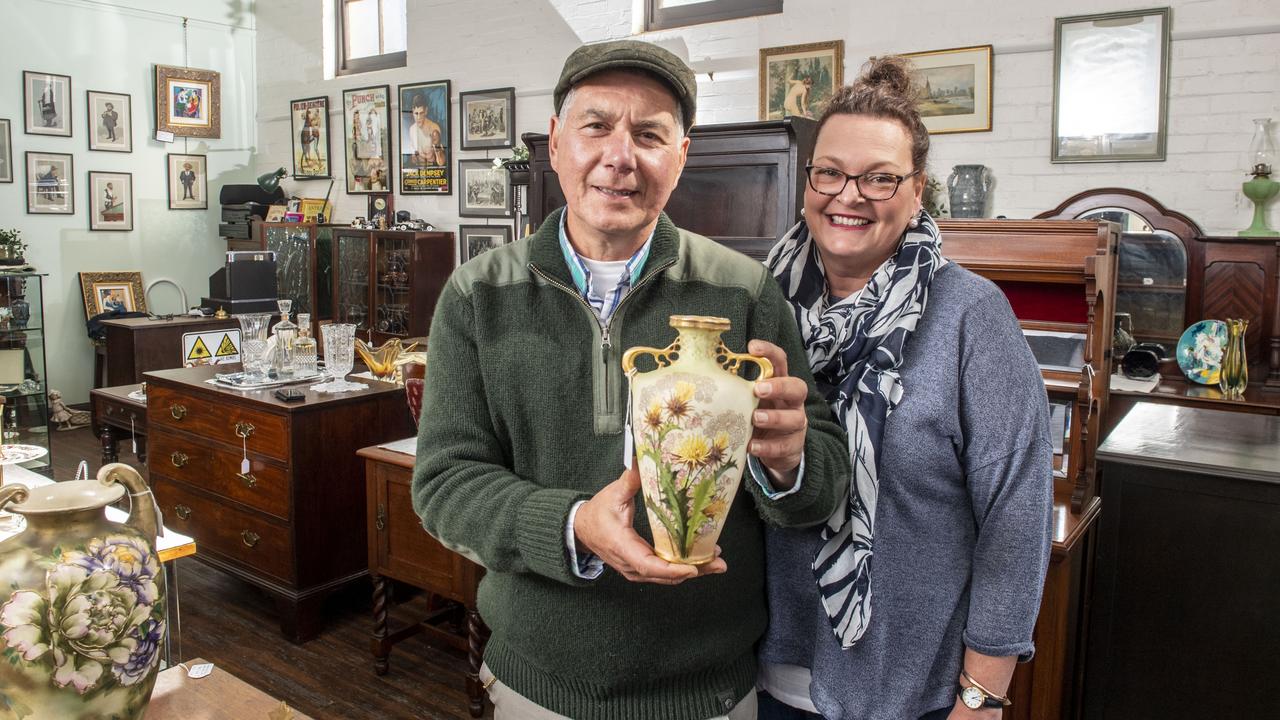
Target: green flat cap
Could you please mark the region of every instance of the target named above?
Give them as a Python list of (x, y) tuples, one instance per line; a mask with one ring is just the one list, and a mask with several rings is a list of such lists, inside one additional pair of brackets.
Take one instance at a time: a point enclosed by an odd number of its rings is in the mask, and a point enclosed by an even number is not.
[(581, 46), (567, 58), (554, 91), (554, 109), (558, 115), (564, 100), (573, 86), (595, 73), (612, 69), (636, 69), (653, 74), (666, 83), (681, 106), (685, 132), (693, 126), (696, 113), (697, 88), (694, 73), (685, 62), (669, 51), (651, 43), (632, 40), (617, 40)]

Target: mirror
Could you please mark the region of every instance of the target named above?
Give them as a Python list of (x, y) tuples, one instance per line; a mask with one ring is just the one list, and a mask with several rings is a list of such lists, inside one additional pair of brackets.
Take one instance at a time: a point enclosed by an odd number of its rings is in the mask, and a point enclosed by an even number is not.
[(1147, 10), (1059, 18), (1055, 20), (1055, 74), (1054, 83), (1052, 161), (1056, 163), (1165, 160), (1170, 8)]

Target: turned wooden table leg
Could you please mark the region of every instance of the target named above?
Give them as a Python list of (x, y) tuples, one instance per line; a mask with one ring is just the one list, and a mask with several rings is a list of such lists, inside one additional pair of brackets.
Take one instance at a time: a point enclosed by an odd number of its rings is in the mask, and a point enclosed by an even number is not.
[(135, 433), (134, 438), (136, 445), (136, 456), (140, 464), (146, 464), (147, 458), (147, 440), (146, 436)]
[(110, 426), (103, 423), (100, 430), (99, 434), (102, 450), (102, 464), (104, 465), (118, 461), (118, 442)]
[(381, 576), (376, 574), (371, 574), (373, 585), (373, 612), (374, 624), (371, 648), (374, 659), (374, 670), (377, 675), (384, 675), (388, 672), (390, 645), (387, 640), (387, 580)]
[(485, 689), (479, 677), (479, 673), (483, 659), (484, 648), (489, 632), (475, 609), (469, 609), (467, 613), (468, 669), (466, 680), (466, 686), (469, 703), (469, 712), (472, 717), (479, 718), (484, 714)]

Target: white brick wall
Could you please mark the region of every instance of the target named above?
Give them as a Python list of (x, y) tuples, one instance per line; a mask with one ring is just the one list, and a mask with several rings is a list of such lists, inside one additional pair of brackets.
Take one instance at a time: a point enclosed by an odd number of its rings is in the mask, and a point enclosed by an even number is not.
[[(1069, 7), (1043, 0), (978, 8), (949, 0), (918, 0), (907, 6), (900, 3), (857, 4), (842, 0), (785, 0), (785, 13), (642, 35), (685, 54), (699, 74), (699, 123), (730, 122), (756, 119), (759, 48), (843, 38), (846, 52), (846, 79), (852, 79), (866, 56), (991, 43), (996, 48), (993, 132), (934, 136), (931, 167), (943, 177), (958, 163), (983, 163), (994, 172), (993, 213), (1025, 218), (1051, 208), (1074, 193), (1093, 187), (1120, 186), (1141, 190), (1196, 220), (1209, 233), (1232, 233), (1248, 224), (1252, 205), (1240, 195), (1253, 116), (1280, 116), (1280, 16), (1274, 0), (1173, 0), (1168, 157), (1165, 162), (1050, 164), (1054, 16), (1128, 9), (1112, 0), (1082, 0)], [(291, 0), (257, 4), (260, 170), (288, 162), (289, 152), (288, 100), (326, 93), (339, 122), (342, 88), (448, 79), (457, 91), (512, 85), (517, 88), (517, 130), (545, 132), (551, 109), (550, 92), (564, 57), (581, 42), (631, 36), (639, 0), (549, 0), (545, 3), (514, 0), (415, 0), (409, 4), (409, 66), (403, 69), (324, 81), (319, 1)], [(396, 207), (424, 216), (443, 229), (457, 228), (457, 195), (446, 197), (399, 196)], [(335, 189), (338, 219), (365, 213), (364, 197), (344, 194), (341, 179)], [(314, 195), (314, 184), (296, 183), (293, 192)], [(342, 158), (341, 137), (334, 137), (333, 155)], [(1271, 226), (1280, 226), (1280, 210), (1270, 210)], [(485, 156), (479, 152), (454, 153), (454, 159)]]

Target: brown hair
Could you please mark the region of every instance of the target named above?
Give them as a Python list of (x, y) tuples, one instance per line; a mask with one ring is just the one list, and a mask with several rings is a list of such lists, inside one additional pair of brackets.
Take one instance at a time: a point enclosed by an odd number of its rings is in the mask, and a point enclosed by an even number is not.
[(912, 75), (912, 67), (909, 61), (899, 56), (872, 57), (863, 67), (861, 74), (852, 84), (839, 88), (825, 107), (819, 119), (817, 128), (818, 134), (827, 120), (836, 115), (860, 115), (895, 120), (901, 124), (907, 132), (912, 144), (912, 162), (915, 169), (925, 169), (930, 144), (929, 135), (918, 114), (919, 89)]

